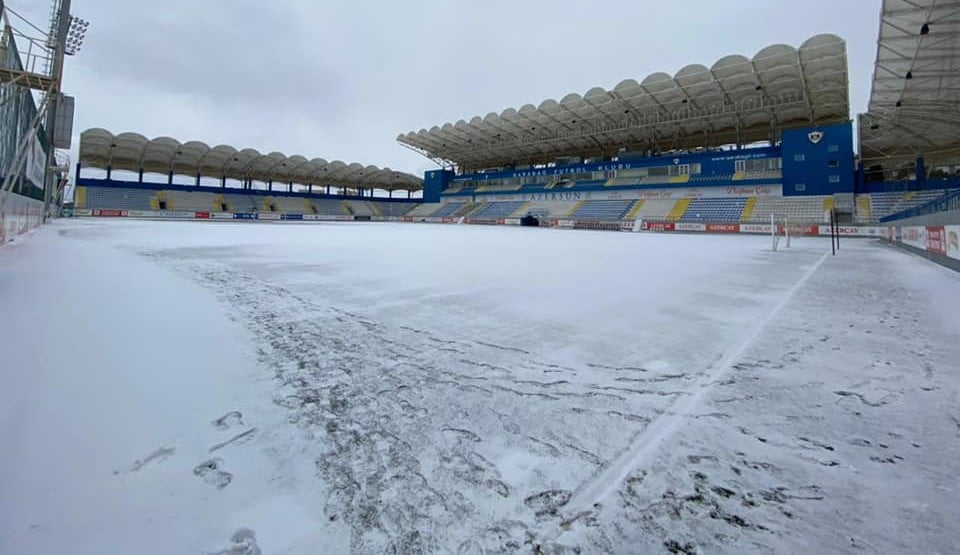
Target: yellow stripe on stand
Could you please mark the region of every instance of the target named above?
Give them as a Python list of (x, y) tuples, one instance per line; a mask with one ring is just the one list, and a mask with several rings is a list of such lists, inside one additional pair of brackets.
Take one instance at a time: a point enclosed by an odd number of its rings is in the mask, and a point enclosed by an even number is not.
[(757, 202), (757, 197), (749, 197), (744, 207), (743, 212), (741, 216), (741, 221), (749, 221), (751, 216), (755, 209)]
[(686, 198), (682, 198), (684, 199), (679, 199), (668, 214), (666, 219), (673, 221), (679, 220), (683, 215), (693, 199)]
[(634, 220), (637, 214), (645, 203), (645, 199), (641, 199), (636, 202), (632, 208), (628, 213), (625, 218), (627, 220)]

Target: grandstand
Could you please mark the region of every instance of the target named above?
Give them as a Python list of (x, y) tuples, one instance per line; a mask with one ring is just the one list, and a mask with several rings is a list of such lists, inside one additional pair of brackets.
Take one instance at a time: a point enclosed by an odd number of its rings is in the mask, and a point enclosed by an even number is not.
[[(710, 66), (688, 65), (672, 75), (657, 72), (639, 81), (628, 79), (608, 90), (597, 87), (562, 97), (400, 135), (397, 141), (446, 166), (426, 173), (424, 180), (384, 168), (255, 151), (162, 137), (151, 140), (133, 133), (113, 134), (99, 128), (82, 133), (76, 207), (85, 215), (90, 210), (195, 213), (280, 214), (285, 219), (315, 216), (346, 218), (508, 223), (526, 215), (547, 222), (568, 221), (599, 222), (766, 223), (774, 213), (796, 223), (823, 224), (834, 210), (840, 222), (872, 226), (886, 216), (920, 206), (960, 186), (955, 176), (931, 177), (916, 171), (900, 181), (870, 182), (868, 168), (855, 165), (846, 76), (846, 45), (838, 36), (817, 34), (795, 48), (779, 44), (762, 49), (753, 56), (726, 56)], [(871, 123), (860, 140), (876, 153), (893, 141), (890, 128), (877, 130), (884, 94), (876, 82)], [(106, 170), (106, 179), (80, 176), (83, 167)], [(422, 191), (422, 198), (392, 199), (394, 191)], [(195, 187), (173, 184), (174, 174), (195, 178)], [(137, 181), (114, 180), (115, 171), (135, 172)], [(143, 181), (150, 172), (166, 174), (167, 183)], [(950, 129), (938, 128), (938, 140), (949, 141)], [(201, 183), (202, 179), (215, 180), (218, 186)]]

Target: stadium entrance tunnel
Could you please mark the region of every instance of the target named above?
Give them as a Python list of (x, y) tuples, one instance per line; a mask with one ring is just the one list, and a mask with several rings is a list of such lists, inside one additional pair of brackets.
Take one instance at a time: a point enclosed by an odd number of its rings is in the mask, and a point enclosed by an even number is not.
[(539, 219), (535, 216), (531, 215), (527, 215), (520, 219), (521, 226), (528, 227), (539, 227), (540, 223)]

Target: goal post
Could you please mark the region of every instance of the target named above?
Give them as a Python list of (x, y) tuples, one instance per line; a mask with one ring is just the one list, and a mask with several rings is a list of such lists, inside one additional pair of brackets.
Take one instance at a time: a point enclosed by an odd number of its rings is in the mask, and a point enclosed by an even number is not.
[(785, 248), (791, 247), (790, 223), (787, 217), (781, 214), (771, 213), (770, 220), (770, 230), (772, 242), (772, 249), (775, 253), (781, 247), (781, 243), (785, 238)]

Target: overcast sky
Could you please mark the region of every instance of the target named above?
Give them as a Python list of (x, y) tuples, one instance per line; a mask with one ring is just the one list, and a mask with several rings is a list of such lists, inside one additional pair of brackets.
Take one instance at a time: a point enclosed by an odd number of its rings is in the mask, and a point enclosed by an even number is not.
[[(678, 0), (663, 2), (644, 0), (432, 0), (323, 2), (308, 0), (73, 0), (72, 13), (91, 22), (80, 54), (67, 60), (64, 89), (77, 98), (74, 153), (80, 131), (92, 127), (236, 146), (389, 167), (419, 174), (434, 164), (396, 143), (397, 134), (554, 98), (600, 86), (610, 89), (626, 77), (641, 80), (653, 71), (675, 72), (688, 63), (711, 64), (727, 54), (751, 55), (774, 42), (796, 46), (814, 34), (829, 32), (846, 39), (849, 59), (852, 115), (866, 110), (879, 24), (880, 0)], [(45, 23), (51, 0), (7, 0), (7, 6)]]

